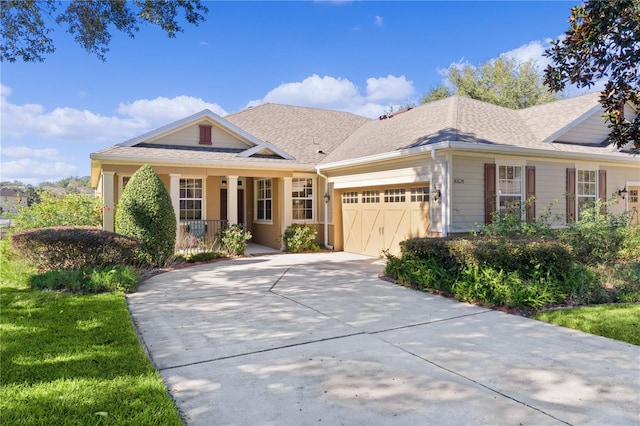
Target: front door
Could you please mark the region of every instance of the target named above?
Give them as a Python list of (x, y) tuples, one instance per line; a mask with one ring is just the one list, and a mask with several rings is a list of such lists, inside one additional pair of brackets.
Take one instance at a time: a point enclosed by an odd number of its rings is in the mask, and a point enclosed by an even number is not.
[[(237, 200), (238, 222), (239, 224), (244, 225), (245, 221), (244, 202), (244, 189), (237, 189)], [(223, 220), (228, 220), (227, 203), (227, 189), (223, 187), (220, 191), (220, 218)]]
[(628, 207), (630, 214), (630, 223), (636, 226), (640, 226), (640, 186), (630, 186), (628, 190)]

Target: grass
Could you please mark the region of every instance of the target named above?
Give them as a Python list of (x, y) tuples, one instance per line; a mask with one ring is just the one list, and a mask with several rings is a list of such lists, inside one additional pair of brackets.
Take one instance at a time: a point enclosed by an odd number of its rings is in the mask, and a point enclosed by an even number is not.
[(159, 374), (151, 365), (137, 339), (122, 293), (78, 294), (33, 290), (27, 284), (33, 276), (33, 272), (15, 265), (6, 259), (5, 252), (2, 257), (0, 291), (0, 414), (2, 424), (22, 425), (43, 424), (68, 425), (158, 425), (181, 425), (182, 421), (164, 386)]
[(542, 312), (533, 317), (539, 320), (558, 325), (583, 331), (588, 333), (606, 337), (640, 346), (640, 304), (633, 304), (631, 305), (602, 305), (576, 308), (572, 309)]

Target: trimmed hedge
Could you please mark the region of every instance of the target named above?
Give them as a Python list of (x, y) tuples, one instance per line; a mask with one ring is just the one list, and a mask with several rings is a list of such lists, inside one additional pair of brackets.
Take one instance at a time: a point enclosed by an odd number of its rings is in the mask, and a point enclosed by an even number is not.
[(148, 264), (161, 266), (174, 255), (176, 239), (177, 222), (170, 195), (157, 173), (148, 165), (144, 165), (135, 172), (127, 184), (118, 203), (115, 220), (115, 228), (118, 233), (139, 239), (142, 243), (140, 251), (140, 260)]
[(446, 269), (461, 269), (463, 265), (486, 266), (507, 272), (518, 272), (529, 274), (534, 272), (548, 274), (558, 277), (570, 268), (575, 259), (571, 247), (563, 242), (537, 237), (523, 237), (519, 238), (499, 236), (476, 236), (478, 237), (452, 238), (416, 238), (407, 240), (400, 243), (403, 258), (431, 259)]
[(15, 233), (11, 237), (11, 242), (14, 252), (20, 257), (35, 265), (40, 271), (48, 271), (56, 269), (77, 269), (122, 264), (134, 264), (136, 257), (136, 251), (140, 248), (141, 244), (139, 240), (92, 227), (60, 226), (31, 229)]

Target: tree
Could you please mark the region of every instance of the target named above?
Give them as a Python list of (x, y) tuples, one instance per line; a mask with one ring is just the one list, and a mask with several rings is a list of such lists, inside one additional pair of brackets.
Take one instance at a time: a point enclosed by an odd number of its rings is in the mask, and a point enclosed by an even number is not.
[(162, 266), (174, 253), (176, 237), (177, 223), (170, 195), (157, 173), (148, 165), (143, 165), (134, 173), (124, 189), (123, 193), (117, 205), (115, 221), (115, 229), (117, 233), (136, 238), (142, 241), (141, 254), (141, 260), (147, 264)]
[(554, 63), (546, 68), (544, 81), (554, 91), (561, 91), (570, 83), (580, 88), (591, 87), (598, 81), (606, 78), (607, 82), (599, 100), (605, 110), (604, 119), (609, 122), (610, 139), (616, 146), (622, 147), (631, 142), (636, 148), (640, 148), (640, 114), (636, 113), (634, 117), (625, 116), (625, 104), (630, 103), (636, 107), (640, 106), (640, 94), (639, 90), (640, 72), (640, 0), (593, 1), (588, 0), (583, 5), (572, 7), (569, 20), (570, 26), (563, 39), (555, 40), (545, 54)]
[(533, 61), (519, 62), (504, 55), (496, 59), (477, 66), (467, 65), (460, 67), (452, 66), (448, 69), (446, 78), (453, 89), (443, 85), (431, 89), (429, 93), (423, 98), (422, 102), (426, 103), (446, 97), (452, 94), (465, 96), (504, 107), (515, 109), (520, 109), (554, 100), (555, 96), (545, 87)]
[(439, 86), (431, 87), (429, 91), (422, 99), (423, 104), (436, 101), (442, 99), (444, 99), (453, 95), (452, 91), (448, 87), (444, 85)]
[(189, 24), (197, 25), (203, 21), (208, 9), (197, 0), (135, 0), (131, 1), (119, 0), (72, 0), (68, 3), (57, 0), (3, 0), (0, 5), (0, 60), (11, 62), (21, 59), (25, 62), (43, 62), (46, 55), (52, 54), (55, 50), (53, 41), (49, 36), (55, 28), (64, 27), (89, 54), (95, 54), (101, 61), (105, 61), (113, 27), (133, 38), (141, 24), (150, 24), (158, 26), (173, 38), (179, 32), (183, 31), (178, 22), (180, 11)]

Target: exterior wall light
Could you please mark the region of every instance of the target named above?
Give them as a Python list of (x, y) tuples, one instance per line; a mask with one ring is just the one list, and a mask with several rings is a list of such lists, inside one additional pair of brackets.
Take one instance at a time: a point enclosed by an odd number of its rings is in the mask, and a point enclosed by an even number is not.
[(618, 196), (622, 196), (623, 201), (628, 193), (628, 189), (627, 191), (626, 184), (625, 187), (621, 190), (617, 190)]
[(327, 191), (324, 195), (324, 199), (325, 203), (327, 203), (328, 204), (330, 200), (330, 195)]

